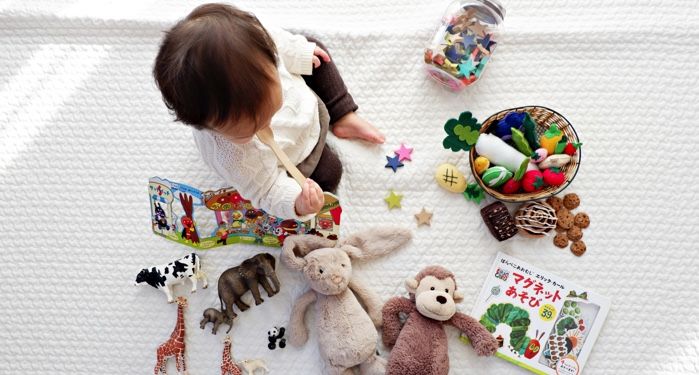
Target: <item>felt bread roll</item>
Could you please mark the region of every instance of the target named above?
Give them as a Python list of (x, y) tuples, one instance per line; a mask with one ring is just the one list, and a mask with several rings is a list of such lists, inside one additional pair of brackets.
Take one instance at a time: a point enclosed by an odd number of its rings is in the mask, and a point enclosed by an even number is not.
[[(491, 163), (491, 165), (501, 165), (515, 174), (527, 157), (520, 152), (503, 141), (498, 137), (491, 134), (485, 133), (480, 135), (476, 144), (476, 150), (477, 154), (486, 157)], [(538, 170), (537, 166), (530, 162), (527, 167), (527, 171), (532, 170)]]

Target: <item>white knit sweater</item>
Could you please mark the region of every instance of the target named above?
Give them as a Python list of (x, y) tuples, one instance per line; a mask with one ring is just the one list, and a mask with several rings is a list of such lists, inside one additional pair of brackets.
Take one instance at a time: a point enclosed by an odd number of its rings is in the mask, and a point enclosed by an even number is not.
[[(256, 137), (246, 144), (234, 144), (213, 130), (193, 130), (195, 141), (204, 161), (211, 168), (257, 207), (272, 215), (284, 218), (293, 218), (304, 221), (315, 215), (297, 216), (295, 209), (295, 200), (301, 192), (300, 186), (291, 178), (287, 176), (286, 171), (277, 160), (273, 152)], [(305, 37), (293, 34), (278, 28), (266, 27), (276, 45), (278, 53), (278, 69), (283, 95), (283, 104), (280, 110), (272, 117), (271, 126), (277, 142), (294, 164), (299, 164), (309, 155), (317, 143), (320, 135), (320, 129), (317, 97), (305, 83), (300, 74), (312, 74), (312, 60), (315, 43), (308, 42)]]

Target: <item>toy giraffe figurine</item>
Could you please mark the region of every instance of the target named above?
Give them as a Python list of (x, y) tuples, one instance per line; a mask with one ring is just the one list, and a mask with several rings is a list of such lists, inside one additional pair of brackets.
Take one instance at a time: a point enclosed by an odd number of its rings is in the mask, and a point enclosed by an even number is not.
[(234, 363), (231, 352), (232, 343), (229, 335), (225, 337), (224, 343), (224, 347), (222, 356), (221, 371), (221, 375), (242, 375), (240, 368)]
[(178, 297), (176, 300), (178, 307), (177, 323), (169, 339), (158, 347), (157, 352), (157, 360), (154, 371), (155, 375), (161, 374), (167, 374), (166, 367), (166, 362), (169, 357), (174, 357), (176, 362), (176, 366), (178, 373), (187, 374), (185, 359), (185, 325), (183, 312), (185, 307), (187, 307), (187, 299), (184, 297)]

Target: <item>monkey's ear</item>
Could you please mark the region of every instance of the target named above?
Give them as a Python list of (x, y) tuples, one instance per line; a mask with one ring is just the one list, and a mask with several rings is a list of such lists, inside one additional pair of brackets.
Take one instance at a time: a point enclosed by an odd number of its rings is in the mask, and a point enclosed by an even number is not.
[(416, 290), (419, 284), (417, 280), (413, 278), (407, 278), (405, 282), (405, 286), (408, 292), (414, 294), (416, 293)]
[(462, 292), (458, 290), (455, 290), (453, 296), (453, 298), (456, 303), (460, 303), (464, 298), (464, 296)]

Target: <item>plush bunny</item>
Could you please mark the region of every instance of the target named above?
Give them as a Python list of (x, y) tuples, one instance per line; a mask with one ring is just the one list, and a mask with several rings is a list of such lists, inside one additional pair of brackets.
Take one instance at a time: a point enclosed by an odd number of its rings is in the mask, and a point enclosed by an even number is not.
[[(282, 263), (292, 269), (302, 272), (309, 284), (311, 289), (298, 298), (293, 309), (289, 325), (289, 341), (293, 346), (302, 346), (308, 340), (308, 332), (304, 322), (304, 315), (309, 305), (315, 302), (316, 312), (316, 323), (321, 354), (326, 362), (329, 374), (343, 375), (352, 373), (352, 367), (359, 366), (360, 374), (381, 375), (385, 373), (386, 361), (378, 356), (376, 350), (378, 334), (374, 326), (380, 327), (382, 323), (380, 298), (374, 292), (370, 291), (358, 277), (353, 278), (351, 261), (369, 259), (389, 253), (401, 247), (411, 239), (411, 232), (405, 229), (391, 228), (381, 228), (342, 238), (336, 243), (321, 237), (310, 235), (291, 236), (286, 239), (282, 251)], [(367, 311), (364, 310), (357, 297), (362, 301)]]

